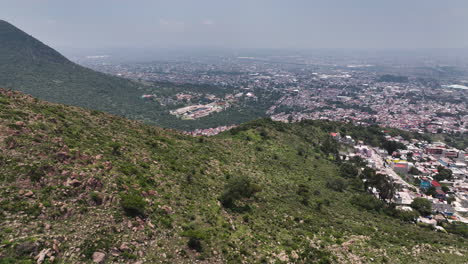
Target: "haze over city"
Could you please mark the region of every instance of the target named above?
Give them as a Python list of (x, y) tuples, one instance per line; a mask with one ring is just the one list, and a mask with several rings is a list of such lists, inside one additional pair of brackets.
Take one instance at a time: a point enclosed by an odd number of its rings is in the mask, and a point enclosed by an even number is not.
[(300, 0), (294, 1), (261, 0), (219, 1), (212, 0), (194, 1), (163, 1), (143, 0), (135, 1), (109, 0), (93, 1), (89, 0), (75, 1), (49, 0), (0, 0), (0, 17), (15, 24), (30, 34), (55, 48), (67, 52), (78, 49), (110, 49), (123, 48), (130, 49), (143, 48), (147, 49), (209, 47), (223, 48), (300, 49), (335, 48), (344, 49), (375, 49), (468, 48), (468, 37), (466, 33), (468, 2), (461, 0), (440, 1), (436, 0), (352, 1), (335, 0), (319, 1)]

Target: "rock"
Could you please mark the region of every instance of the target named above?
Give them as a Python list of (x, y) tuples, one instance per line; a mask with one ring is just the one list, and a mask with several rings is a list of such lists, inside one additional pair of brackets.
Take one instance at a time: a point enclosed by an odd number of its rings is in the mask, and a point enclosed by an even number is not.
[(51, 229), (51, 225), (47, 223), (46, 223), (44, 227), (46, 231), (47, 230), (50, 230)]
[(94, 263), (104, 263), (106, 255), (105, 253), (99, 252), (94, 252), (92, 256), (92, 259)]
[(27, 197), (31, 197), (35, 194), (31, 191), (29, 191), (25, 193), (24, 196)]
[(102, 189), (103, 185), (101, 181), (93, 177), (94, 178), (89, 178), (86, 183), (86, 186), (90, 188), (91, 189)]
[(128, 244), (123, 243), (119, 248), (120, 251), (126, 251), (131, 249), (126, 245)]
[(173, 212), (172, 208), (166, 205), (165, 205), (163, 207), (162, 205), (162, 209), (167, 213), (165, 214), (173, 214)]
[(77, 187), (81, 185), (81, 182), (79, 180), (75, 179), (68, 179), (66, 183), (65, 182), (65, 186), (70, 186)]
[(57, 244), (55, 243), (54, 242), (52, 249), (53, 247), (53, 250), (57, 253), (59, 253), (59, 249)]
[(14, 123), (16, 124), (14, 125), (20, 126), (21, 126), (21, 127), (25, 125), (26, 124), (22, 121), (18, 121)]
[(50, 249), (44, 249), (34, 258), (37, 259), (37, 264), (42, 264), (44, 262), (45, 258), (50, 251)]
[(120, 253), (119, 249), (115, 248), (112, 249), (110, 254), (115, 257), (119, 257), (121, 253)]

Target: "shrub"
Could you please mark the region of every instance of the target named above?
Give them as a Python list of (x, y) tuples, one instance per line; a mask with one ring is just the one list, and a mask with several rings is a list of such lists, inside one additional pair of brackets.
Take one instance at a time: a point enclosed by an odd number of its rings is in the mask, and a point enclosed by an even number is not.
[(187, 245), (190, 248), (198, 252), (202, 252), (203, 251), (203, 247), (202, 240), (208, 239), (207, 238), (207, 234), (203, 230), (195, 229), (191, 229), (193, 230), (188, 230), (182, 233), (181, 235), (189, 238)]
[(340, 167), (340, 175), (345, 178), (354, 178), (358, 176), (359, 172), (357, 168), (357, 167), (350, 163), (343, 163)]
[(126, 194), (121, 196), (121, 205), (126, 214), (130, 216), (143, 216), (145, 215), (145, 211), (146, 203), (140, 195), (132, 194)]
[(116, 142), (113, 142), (109, 144), (109, 148), (110, 146), (112, 150), (111, 151), (112, 155), (116, 156), (120, 156), (122, 153), (121, 154), (121, 149), (122, 145), (121, 144)]
[(346, 188), (346, 181), (340, 178), (334, 178), (336, 179), (331, 179), (327, 181), (326, 186), (331, 189), (335, 191), (343, 192)]
[(411, 207), (420, 213), (421, 215), (426, 216), (431, 214), (432, 212), (432, 202), (427, 199), (417, 197), (419, 198), (415, 198), (411, 204)]
[(245, 176), (240, 176), (242, 177), (238, 177), (231, 179), (225, 187), (225, 190), (219, 199), (221, 203), (222, 203), (224, 207), (232, 209), (236, 207), (236, 202), (243, 199), (247, 199), (253, 197), (256, 193), (262, 191), (259, 185), (252, 183), (251, 179)]
[(39, 182), (43, 176), (44, 177), (46, 174), (46, 170), (49, 169), (50, 169), (50, 167), (45, 165), (44, 166), (36, 165), (32, 165), (29, 170), (28, 175), (31, 181), (34, 182)]
[(309, 205), (309, 195), (310, 191), (308, 186), (303, 184), (299, 184), (297, 193), (301, 198), (301, 200), (300, 200), (303, 205)]
[(468, 238), (468, 224), (461, 222), (452, 222), (452, 223), (444, 225), (444, 227), (448, 232), (460, 235), (466, 238)]
[(360, 194), (352, 197), (351, 202), (353, 204), (363, 208), (370, 211), (379, 211), (385, 206), (384, 202), (369, 194)]
[(103, 200), (102, 195), (97, 192), (92, 192), (91, 194), (90, 192), (90, 197), (93, 202), (97, 205), (101, 205)]
[(420, 214), (416, 211), (405, 211), (396, 209), (394, 212), (394, 216), (399, 219), (405, 222), (414, 222), (418, 218)]

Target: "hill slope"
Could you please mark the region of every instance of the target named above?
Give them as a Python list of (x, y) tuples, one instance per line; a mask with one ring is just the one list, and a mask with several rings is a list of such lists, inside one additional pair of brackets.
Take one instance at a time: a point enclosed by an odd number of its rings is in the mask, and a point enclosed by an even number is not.
[(278, 263), (285, 262), (308, 263), (364, 263), (377, 262), (400, 263), (464, 263), (468, 244), (462, 236), (438, 233), (406, 223), (382, 213), (365, 210), (351, 202), (356, 195), (365, 195), (351, 180), (344, 180), (348, 188), (338, 191), (328, 188), (327, 181), (341, 179), (336, 162), (325, 152), (329, 129), (335, 129), (338, 124), (310, 122), (288, 125), (265, 120), (255, 121), (213, 138), (194, 138), (110, 115), (43, 102), (17, 92), (0, 90), (0, 263), (31, 263), (34, 256), (43, 254), (47, 260), (53, 258), (59, 263), (91, 262), (104, 254), (108, 262), (129, 262), (140, 260), (146, 263), (192, 263), (196, 260), (207, 263)]
[(151, 86), (147, 86), (128, 80), (93, 71), (73, 63), (56, 51), (29, 35), (5, 21), (0, 20), (0, 87), (18, 90), (45, 100), (99, 110), (125, 116), (135, 116), (142, 115), (146, 118), (150, 118), (157, 123), (159, 112), (153, 112), (157, 106), (148, 104), (141, 100), (140, 96), (147, 92), (153, 92), (156, 88)]

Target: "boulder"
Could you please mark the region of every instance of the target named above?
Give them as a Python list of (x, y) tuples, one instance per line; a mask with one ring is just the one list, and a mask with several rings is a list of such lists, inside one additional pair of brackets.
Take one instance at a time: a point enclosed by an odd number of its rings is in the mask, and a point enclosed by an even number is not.
[(105, 253), (101, 252), (94, 252), (92, 256), (92, 259), (94, 263), (104, 263), (106, 255)]

